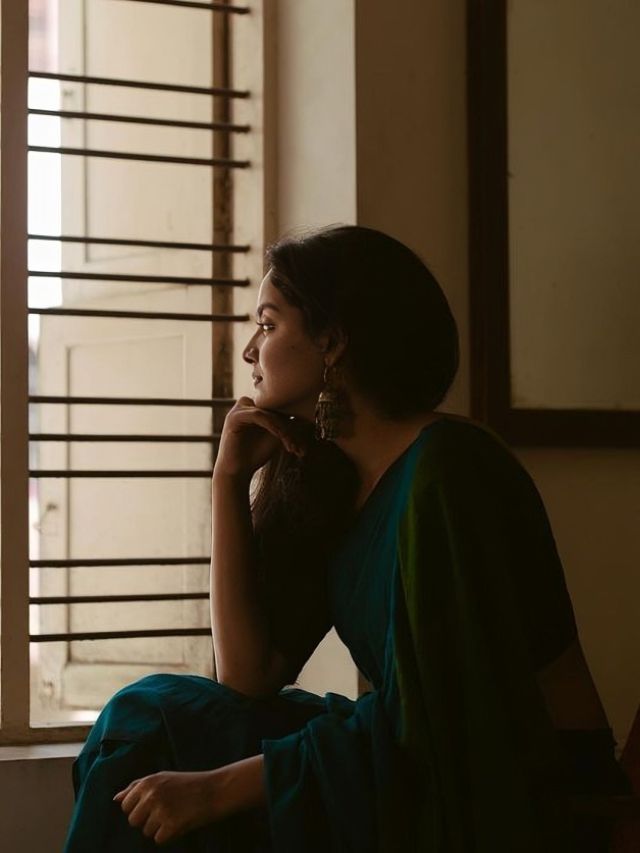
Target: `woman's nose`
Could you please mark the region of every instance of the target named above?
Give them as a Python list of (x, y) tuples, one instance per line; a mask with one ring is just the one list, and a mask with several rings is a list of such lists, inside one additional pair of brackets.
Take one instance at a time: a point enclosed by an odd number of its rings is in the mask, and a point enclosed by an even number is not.
[(243, 360), (249, 364), (253, 364), (256, 360), (257, 350), (254, 343), (256, 336), (255, 333), (250, 339), (243, 351), (242, 356)]

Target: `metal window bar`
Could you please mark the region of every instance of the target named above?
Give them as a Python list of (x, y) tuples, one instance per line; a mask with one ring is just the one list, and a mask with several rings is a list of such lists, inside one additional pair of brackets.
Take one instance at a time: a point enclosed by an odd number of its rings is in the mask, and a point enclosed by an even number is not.
[[(25, 63), (28, 31), (27, 1), (14, 5), (2, 0), (2, 55), (9, 58), (2, 80), (3, 127), (13, 125), (14, 133), (7, 133), (2, 155), (2, 175), (7, 175), (11, 163), (17, 175), (26, 174), (26, 153), (32, 151), (210, 166), (213, 170), (215, 208), (212, 244), (33, 234), (20, 233), (25, 217), (17, 216), (12, 226), (4, 216), (0, 254), (5, 282), (0, 297), (4, 325), (2, 371), (4, 375), (8, 361), (5, 356), (22, 341), (28, 313), (128, 318), (196, 320), (221, 323), (222, 330), (213, 340), (214, 357), (227, 347), (231, 322), (245, 322), (249, 316), (230, 314), (231, 288), (247, 286), (249, 281), (230, 278), (231, 254), (250, 251), (250, 246), (234, 246), (231, 241), (229, 185), (225, 174), (232, 168), (247, 168), (251, 162), (229, 158), (229, 133), (250, 133), (250, 126), (231, 123), (228, 106), (232, 98), (248, 98), (250, 93), (229, 87), (228, 48), (214, 58), (214, 87), (175, 86), (170, 84), (41, 72), (27, 72)], [(203, 251), (212, 252), (213, 272), (211, 279), (127, 276), (67, 273), (68, 278), (212, 286), (212, 314), (206, 315), (140, 312), (102, 312), (73, 309), (24, 309), (19, 296), (12, 295), (5, 285), (10, 273), (17, 279), (26, 268), (26, 243), (16, 252), (13, 237), (26, 239)], [(213, 158), (183, 158), (27, 145), (25, 126), (17, 121), (25, 107), (19, 101), (29, 78), (206, 95), (214, 98), (214, 122), (206, 123), (66, 111), (26, 110), (31, 115), (55, 115), (60, 118), (139, 123), (213, 131)], [(219, 378), (214, 371), (211, 400), (193, 400), (154, 398), (76, 397), (61, 395), (26, 395), (26, 381), (13, 383), (14, 394), (5, 394), (2, 410), (3, 460), (12, 449), (18, 459), (29, 441), (62, 441), (215, 442), (219, 437), (224, 408), (234, 403), (229, 371)], [(211, 408), (215, 423), (211, 436), (148, 435), (118, 435), (31, 433), (25, 429), (27, 404), (199, 406)], [(5, 675), (11, 666), (28, 673), (28, 646), (24, 639), (37, 643), (143, 637), (182, 636), (209, 636), (210, 628), (157, 629), (28, 635), (27, 607), (11, 618), (12, 638), (2, 643), (2, 719), (0, 741), (20, 741), (27, 729), (27, 740), (33, 740), (28, 714), (29, 694), (28, 677), (14, 685)], [(28, 581), (23, 573), (3, 573), (2, 624), (7, 626), (6, 612), (18, 600), (36, 606), (133, 601), (199, 600), (209, 597), (207, 592), (98, 596), (28, 596)], [(27, 560), (30, 568), (155, 565), (206, 565), (210, 557)], [(221, 3), (190, 2), (186, 0), (120, 0), (207, 10), (226, 14), (214, 17), (214, 33), (228, 39), (227, 22), (232, 14), (249, 14), (250, 8)], [(4, 469), (8, 481), (23, 488), (2, 491), (4, 523), (14, 516), (7, 502), (17, 505), (16, 519), (25, 518), (27, 479), (18, 472), (16, 477)], [(210, 471), (62, 472), (31, 472), (32, 476), (175, 476), (210, 476)], [(2, 208), (26, 213), (26, 182), (19, 176), (15, 182), (2, 180)], [(2, 538), (2, 563), (28, 553), (27, 525), (17, 524), (22, 534)], [(64, 278), (65, 274), (29, 270), (29, 276)], [(72, 737), (82, 736), (87, 728), (67, 725), (64, 729)], [(7, 321), (18, 331), (16, 335), (6, 336)], [(10, 194), (21, 189), (19, 204)], [(5, 416), (7, 410), (12, 412), (11, 427)], [(60, 729), (49, 729), (54, 736)]]
[(72, 559), (30, 559), (29, 568), (65, 568), (88, 567), (112, 567), (145, 566), (204, 565), (210, 563), (210, 557), (143, 557), (141, 558), (92, 558), (82, 559), (78, 558)]
[(247, 245), (227, 245), (211, 243), (168, 242), (164, 241), (140, 240), (117, 238), (104, 238), (63, 235), (28, 234), (26, 239), (37, 241), (53, 241), (63, 243), (74, 243), (102, 245), (157, 248), (175, 250), (203, 251), (208, 252), (243, 253), (249, 252), (251, 247)]
[(200, 277), (169, 276), (93, 273), (61, 271), (57, 272), (34, 270), (28, 270), (28, 277), (34, 277), (79, 280), (97, 281), (149, 283), (166, 283), (179, 285), (200, 286), (220, 286), (247, 287), (251, 282), (247, 279), (216, 279)]
[(196, 600), (208, 598), (208, 592), (192, 593), (137, 594), (109, 595), (63, 596), (42, 596), (30, 597), (29, 601), (30, 605), (48, 605), (71, 604), (102, 603), (139, 602), (153, 601)]
[(175, 128), (184, 128), (223, 132), (248, 133), (251, 129), (249, 125), (241, 125), (221, 123), (209, 123), (134, 116), (63, 110), (53, 110), (32, 108), (28, 110), (28, 115), (36, 115), (70, 119), (78, 119), (119, 123), (127, 123), (168, 127)]
[(251, 94), (245, 90), (237, 90), (226, 87), (206, 87), (170, 84), (145, 81), (72, 74), (66, 74), (38, 71), (28, 71), (28, 79), (44, 79), (65, 82), (74, 82), (80, 84), (99, 85), (132, 88), (178, 93), (212, 96), (223, 98), (248, 98)]
[(219, 433), (208, 435), (176, 435), (142, 434), (90, 434), (74, 433), (70, 434), (60, 433), (29, 433), (29, 441), (47, 442), (93, 443), (93, 442), (116, 443), (212, 443), (221, 438)]
[(234, 404), (234, 398), (193, 399), (177, 398), (114, 397), (50, 395), (29, 395), (28, 402), (34, 404), (94, 405), (135, 405), (190, 407), (206, 407), (229, 406)]
[(210, 159), (206, 158), (184, 157), (124, 152), (116, 152), (100, 150), (51, 146), (38, 146), (30, 145), (27, 150), (30, 152), (112, 159), (162, 163), (226, 168), (246, 168), (251, 165), (249, 161), (239, 161), (221, 158)]
[(71, 317), (85, 317), (127, 319), (166, 320), (206, 322), (245, 322), (249, 319), (249, 315), (233, 315), (215, 314), (209, 315), (198, 313), (158, 312), (80, 309), (35, 308), (29, 308), (27, 313), (35, 315), (64, 316)]
[(180, 7), (201, 9), (214, 12), (219, 12), (231, 14), (247, 14), (252, 10), (248, 7), (228, 5), (224, 3), (208, 2), (196, 2), (196, 0), (120, 0), (120, 2), (130, 2), (147, 3), (162, 6), (176, 6)]
[(211, 628), (169, 628), (167, 629), (154, 629), (118, 631), (84, 632), (65, 632), (46, 634), (31, 634), (29, 638), (31, 643), (40, 643), (63, 642), (95, 640), (144, 638), (191, 636), (210, 636)]
[(67, 469), (55, 470), (42, 470), (36, 469), (29, 471), (29, 478), (34, 479), (45, 479), (49, 478), (66, 479), (84, 479), (89, 478), (100, 479), (125, 478), (148, 479), (185, 478), (189, 479), (198, 478), (211, 478), (212, 470), (159, 469), (147, 470), (119, 470), (115, 469), (93, 470), (71, 470)]

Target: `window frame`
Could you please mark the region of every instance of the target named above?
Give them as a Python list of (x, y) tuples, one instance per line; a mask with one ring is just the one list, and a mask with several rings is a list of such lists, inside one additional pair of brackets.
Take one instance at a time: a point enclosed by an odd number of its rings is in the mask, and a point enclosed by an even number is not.
[[(86, 738), (91, 725), (30, 723), (29, 556), (28, 290), (27, 217), (29, 0), (0, 0), (0, 279), (0, 745), (82, 741)], [(256, 129), (240, 141), (238, 156), (253, 161), (227, 196), (228, 202), (214, 209), (212, 242), (223, 242), (233, 229), (234, 243), (251, 245), (246, 255), (213, 255), (213, 277), (247, 277), (252, 284), (236, 295), (235, 312), (252, 311), (263, 270), (264, 246), (275, 237), (275, 205), (272, 196), (275, 186), (275, 121), (266, 121), (274, 94), (275, 52), (273, 43), (275, 0), (253, 0), (241, 35), (237, 37), (232, 26), (224, 63), (214, 62), (212, 86), (227, 87), (227, 70), (233, 79), (239, 70), (251, 96), (242, 102), (242, 115), (234, 119)], [(227, 330), (231, 324), (219, 324), (221, 333), (211, 335), (214, 352), (226, 352), (227, 368), (212, 377), (212, 396), (223, 396), (221, 389), (235, 388), (236, 394), (245, 392), (242, 378), (236, 387), (242, 364), (236, 335), (246, 336), (245, 324)], [(213, 288), (212, 310), (227, 314), (233, 295), (224, 292), (232, 288)], [(213, 31), (223, 32), (232, 15), (212, 13)], [(214, 99), (214, 121), (226, 119), (227, 98)], [(223, 135), (213, 133), (213, 157), (225, 157)], [(226, 174), (222, 169), (213, 182)]]
[(512, 402), (509, 327), (509, 254), (507, 69), (507, 5), (505, 1), (467, 0), (467, 103), (469, 170), (469, 282), (471, 327), (471, 415), (492, 427), (515, 447), (637, 447), (640, 443), (640, 412), (632, 410), (527, 408), (514, 406)]

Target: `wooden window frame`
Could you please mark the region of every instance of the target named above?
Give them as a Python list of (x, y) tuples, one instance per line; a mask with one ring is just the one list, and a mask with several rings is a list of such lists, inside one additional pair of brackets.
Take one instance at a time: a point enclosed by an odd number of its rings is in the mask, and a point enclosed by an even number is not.
[[(29, 0), (0, 0), (0, 214), (0, 718), (0, 745), (82, 741), (86, 738), (91, 725), (32, 725), (30, 717), (29, 596), (29, 454), (28, 392), (27, 187), (28, 151), (27, 122)], [(239, 59), (244, 72), (249, 65), (249, 90), (256, 96), (248, 99), (248, 114), (258, 131), (243, 146), (259, 166), (249, 169), (232, 195), (226, 171), (214, 172), (214, 184), (213, 243), (227, 243), (233, 230), (233, 218), (246, 208), (262, 210), (244, 230), (252, 236), (250, 250), (235, 267), (235, 273), (250, 277), (252, 286), (239, 295), (239, 311), (252, 304), (262, 272), (264, 245), (274, 237), (274, 205), (271, 195), (275, 187), (275, 122), (264, 118), (272, 113), (271, 100), (274, 96), (273, 0), (253, 0), (247, 37), (256, 49), (250, 61)], [(228, 322), (212, 326), (213, 358), (225, 367), (212, 372), (212, 397), (230, 397), (238, 355), (234, 355), (234, 337)], [(212, 14), (214, 38), (226, 38), (224, 55), (214, 50), (213, 86), (227, 87), (230, 67), (235, 70), (238, 60), (228, 39), (228, 14)], [(230, 313), (231, 288), (212, 288), (212, 313)], [(230, 255), (213, 253), (212, 277), (231, 278), (233, 261)], [(227, 157), (228, 145), (222, 134), (213, 133), (212, 157)], [(228, 116), (228, 100), (214, 98), (214, 121), (225, 121)], [(221, 426), (214, 418), (214, 432)]]
[(640, 445), (640, 411), (575, 409), (516, 408), (512, 406), (509, 328), (509, 253), (507, 128), (507, 0), (467, 0), (467, 76), (469, 176), (469, 264), (471, 331), (471, 412), (474, 418), (486, 422), (514, 446), (633, 447)]

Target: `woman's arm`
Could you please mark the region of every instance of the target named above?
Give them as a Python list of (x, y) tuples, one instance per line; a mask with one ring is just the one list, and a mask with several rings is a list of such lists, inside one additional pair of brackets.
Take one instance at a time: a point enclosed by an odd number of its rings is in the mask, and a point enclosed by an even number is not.
[(211, 620), (217, 680), (245, 695), (256, 697), (273, 695), (287, 683), (290, 665), (271, 643), (266, 613), (261, 603), (256, 548), (250, 508), (249, 490), (252, 474), (284, 443), (288, 450), (297, 450), (281, 418), (255, 408), (249, 398), (241, 398), (226, 418), (212, 481), (212, 552), (210, 587)]
[(265, 696), (277, 693), (286, 682), (289, 666), (280, 653), (271, 645), (265, 613), (260, 603), (256, 551), (249, 502), (249, 483), (242, 477), (214, 474), (212, 485), (212, 554), (210, 588), (211, 619), (217, 680), (247, 696)]

